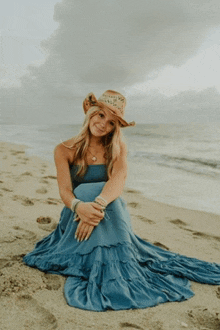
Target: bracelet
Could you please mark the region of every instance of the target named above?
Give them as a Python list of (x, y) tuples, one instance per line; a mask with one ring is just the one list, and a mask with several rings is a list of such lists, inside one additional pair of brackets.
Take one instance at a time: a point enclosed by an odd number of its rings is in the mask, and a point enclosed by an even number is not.
[(103, 204), (102, 205), (99, 201), (98, 203), (105, 207), (107, 207), (108, 203), (104, 198), (99, 195), (99, 197), (98, 195), (95, 199), (96, 203), (98, 198), (100, 200), (103, 202), (105, 203)]
[(100, 210), (102, 213), (105, 212), (106, 207), (102, 204), (96, 200), (93, 202), (101, 206), (103, 208)]
[(81, 201), (81, 200), (74, 198), (72, 201), (71, 206), (71, 210), (74, 212), (76, 212), (76, 208), (77, 206)]

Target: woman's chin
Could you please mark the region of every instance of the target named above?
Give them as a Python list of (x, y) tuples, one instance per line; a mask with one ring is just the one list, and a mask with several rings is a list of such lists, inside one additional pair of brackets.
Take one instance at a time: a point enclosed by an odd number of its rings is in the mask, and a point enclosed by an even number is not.
[(98, 130), (91, 130), (91, 134), (95, 137), (100, 137), (100, 138), (104, 136), (105, 134), (105, 132), (102, 132)]

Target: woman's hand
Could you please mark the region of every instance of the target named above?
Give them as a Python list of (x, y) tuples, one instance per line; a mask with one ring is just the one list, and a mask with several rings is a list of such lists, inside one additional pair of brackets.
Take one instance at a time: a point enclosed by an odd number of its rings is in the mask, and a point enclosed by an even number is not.
[(99, 223), (104, 217), (103, 207), (100, 205), (94, 202), (81, 202), (77, 205), (76, 212), (80, 220), (88, 225), (93, 226), (97, 226)]
[[(95, 227), (96, 226), (89, 225), (81, 220), (80, 221), (77, 228), (75, 235), (75, 238), (79, 241), (83, 241), (84, 239), (87, 240), (90, 236), (92, 232)], [(78, 220), (79, 220), (79, 218), (75, 219)]]

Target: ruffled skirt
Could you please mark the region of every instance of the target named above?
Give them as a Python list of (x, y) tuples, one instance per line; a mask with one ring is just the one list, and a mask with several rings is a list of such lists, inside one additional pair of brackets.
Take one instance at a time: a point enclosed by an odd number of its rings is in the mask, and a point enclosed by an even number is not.
[[(37, 243), (34, 250), (26, 255), (23, 260), (28, 265), (45, 272), (64, 275), (68, 277), (65, 284), (64, 293), (68, 304), (74, 307), (96, 311), (133, 309), (150, 307), (165, 302), (186, 300), (194, 295), (191, 289), (189, 280), (210, 284), (220, 284), (220, 264), (206, 262), (184, 256), (164, 250), (141, 239), (133, 233), (126, 204), (122, 198), (118, 198), (108, 206), (104, 218), (94, 230), (87, 241), (78, 242), (74, 237), (78, 222), (74, 222), (74, 213), (65, 206), (62, 211), (59, 223), (55, 231)], [(105, 182), (97, 183), (84, 183), (78, 186), (74, 191), (76, 197), (86, 202), (93, 201), (103, 188)]]

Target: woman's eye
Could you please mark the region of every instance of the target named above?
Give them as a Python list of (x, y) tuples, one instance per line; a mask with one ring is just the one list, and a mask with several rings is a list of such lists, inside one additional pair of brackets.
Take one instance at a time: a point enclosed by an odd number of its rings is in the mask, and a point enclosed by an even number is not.
[(100, 118), (103, 118), (105, 116), (101, 113), (99, 113)]
[(116, 124), (114, 122), (110, 122), (110, 125), (113, 126)]

